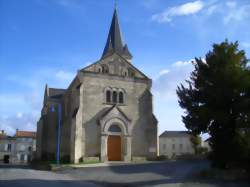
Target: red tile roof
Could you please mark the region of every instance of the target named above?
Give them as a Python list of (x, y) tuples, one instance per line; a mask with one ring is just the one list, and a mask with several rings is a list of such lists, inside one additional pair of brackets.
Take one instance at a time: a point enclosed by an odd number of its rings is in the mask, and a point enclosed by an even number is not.
[(36, 138), (36, 132), (26, 131), (16, 131), (15, 137), (27, 137)]

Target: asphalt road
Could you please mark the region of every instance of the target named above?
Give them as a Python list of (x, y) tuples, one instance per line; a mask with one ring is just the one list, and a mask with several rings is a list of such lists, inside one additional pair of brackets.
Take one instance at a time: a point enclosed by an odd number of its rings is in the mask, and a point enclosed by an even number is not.
[(46, 171), (33, 170), (26, 166), (13, 166), (9, 167), (5, 166), (0, 166), (0, 187), (72, 187), (99, 187), (101, 186), (93, 183), (92, 183), (74, 179), (67, 175), (63, 174), (58, 174), (54, 172)]
[(98, 187), (102, 186), (109, 187), (135, 187), (139, 186), (146, 187), (150, 186), (159, 187), (219, 187), (217, 186), (226, 187), (241, 187), (250, 186), (247, 184), (233, 182), (217, 181), (207, 181), (198, 179), (194, 174), (201, 170), (209, 167), (209, 162), (205, 161), (179, 161), (175, 162), (171, 161), (170, 162), (133, 165), (112, 166), (104, 167), (81, 168), (75, 169), (66, 169), (55, 172), (33, 170), (28, 168), (0, 168), (0, 187), (39, 187), (43, 186), (50, 187), (86, 187)]

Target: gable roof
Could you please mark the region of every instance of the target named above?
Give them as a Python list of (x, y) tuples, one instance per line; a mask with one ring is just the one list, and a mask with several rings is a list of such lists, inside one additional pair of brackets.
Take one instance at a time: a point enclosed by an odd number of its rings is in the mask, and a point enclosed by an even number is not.
[(159, 137), (189, 137), (191, 135), (189, 131), (166, 131), (162, 133)]
[(36, 132), (28, 131), (18, 131), (17, 129), (15, 136), (16, 137), (25, 137), (36, 138)]
[(101, 62), (100, 61), (104, 59), (109, 57), (110, 56), (115, 54), (116, 55), (121, 58), (121, 59), (125, 61), (125, 63), (126, 63), (133, 69), (138, 72), (147, 79), (150, 79), (146, 76), (148, 75), (146, 75), (133, 65), (132, 63), (128, 62), (129, 61), (118, 53), (114, 52), (110, 54), (104, 57), (104, 58), (97, 61), (81, 69), (80, 72), (82, 72), (87, 71), (85, 70), (92, 66), (97, 64)]
[(102, 58), (111, 53), (116, 52), (120, 54), (126, 58), (131, 59), (132, 57), (132, 56), (128, 49), (127, 44), (124, 44), (122, 38), (122, 36), (118, 19), (117, 9), (115, 8), (109, 32), (105, 47), (102, 56)]
[(117, 104), (114, 104), (113, 106), (108, 109), (101, 115), (101, 119), (108, 115), (109, 113), (115, 109), (117, 109), (126, 120), (131, 121), (131, 119), (129, 119), (125, 113), (119, 108)]
[(50, 97), (54, 97), (63, 95), (66, 91), (66, 89), (52, 88), (48, 88), (48, 93), (49, 91), (48, 96)]
[(45, 88), (44, 99), (44, 103), (47, 101), (52, 99), (52, 100), (56, 99), (56, 100), (61, 98), (66, 91), (66, 89), (53, 88), (49, 88), (47, 84), (46, 84)]

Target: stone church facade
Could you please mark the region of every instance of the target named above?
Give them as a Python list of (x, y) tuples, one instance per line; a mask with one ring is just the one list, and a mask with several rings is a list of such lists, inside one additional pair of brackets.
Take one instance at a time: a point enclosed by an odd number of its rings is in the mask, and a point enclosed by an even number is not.
[[(78, 71), (77, 74), (67, 89), (62, 89), (50, 88), (46, 85), (44, 97), (44, 101), (40, 119), (37, 124), (37, 157), (41, 159), (51, 160), (55, 160), (58, 141), (57, 137), (60, 129), (60, 159), (69, 160), (74, 163), (91, 158), (98, 158), (102, 161), (129, 161), (133, 159), (150, 158), (156, 157), (158, 152), (157, 127), (157, 120), (153, 113), (151, 88), (152, 84), (152, 80), (132, 65), (132, 57), (127, 45), (123, 43), (118, 18), (117, 11), (115, 8), (106, 44), (101, 58), (96, 62)], [(59, 123), (61, 124), (59, 129)]]

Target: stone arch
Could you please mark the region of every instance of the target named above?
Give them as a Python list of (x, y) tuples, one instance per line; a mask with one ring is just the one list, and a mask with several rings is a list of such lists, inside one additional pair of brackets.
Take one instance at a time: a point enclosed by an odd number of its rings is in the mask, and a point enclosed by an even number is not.
[(96, 65), (96, 72), (101, 73), (102, 73), (102, 67), (100, 65)]
[[(105, 89), (104, 87), (103, 94), (103, 102), (106, 103), (111, 103), (112, 101), (112, 88), (110, 87), (106, 87)], [(110, 95), (109, 94), (110, 98), (111, 99), (108, 99), (108, 91)]]
[(108, 131), (111, 126), (115, 124), (115, 126), (116, 124), (119, 128), (120, 126), (121, 132), (123, 135), (128, 135), (128, 127), (127, 129), (128, 124), (125, 123), (122, 119), (118, 118), (113, 118), (109, 120), (104, 124), (103, 131), (106, 134), (110, 134), (110, 132)]
[(101, 65), (102, 67), (102, 73), (106, 73), (104, 74), (109, 73), (109, 66), (107, 64), (103, 64)]
[(126, 97), (126, 93), (124, 89), (122, 88), (121, 87), (118, 91), (118, 103), (120, 104), (124, 104), (125, 102)]

